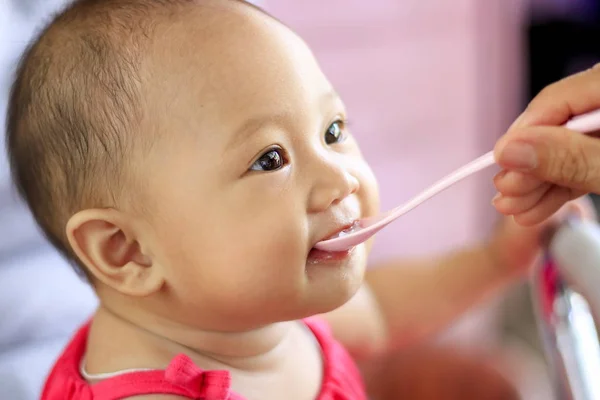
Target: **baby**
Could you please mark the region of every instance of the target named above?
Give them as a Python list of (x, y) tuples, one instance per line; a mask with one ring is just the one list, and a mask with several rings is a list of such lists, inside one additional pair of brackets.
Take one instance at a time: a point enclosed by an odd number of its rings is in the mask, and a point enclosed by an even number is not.
[(345, 107), (304, 42), (281, 23), (248, 3), (232, 0), (76, 0), (44, 30), (26, 54), (18, 70), (9, 106), (7, 144), (15, 183), (49, 240), (87, 276), (101, 303), (91, 321), (76, 334), (50, 373), (42, 398), (46, 400), (172, 399), (358, 400), (367, 398), (355, 362), (412, 342), (438, 329), (482, 298), (522, 275), (538, 255), (537, 236), (544, 227), (522, 228), (507, 219), (486, 242), (452, 254), (411, 261), (397, 261), (365, 271), (370, 242), (340, 253), (328, 253), (312, 248), (318, 242), (379, 211), (376, 181), (346, 126)]

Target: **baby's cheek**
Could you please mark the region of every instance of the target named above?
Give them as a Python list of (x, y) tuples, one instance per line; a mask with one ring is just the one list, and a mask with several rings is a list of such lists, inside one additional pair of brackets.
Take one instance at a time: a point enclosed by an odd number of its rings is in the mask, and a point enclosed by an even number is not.
[(361, 205), (362, 217), (370, 217), (376, 215), (380, 212), (379, 187), (376, 178), (368, 165), (364, 162), (364, 167), (361, 169), (359, 177), (360, 185), (359, 198)]
[[(359, 199), (361, 206), (362, 218), (371, 217), (380, 213), (379, 185), (376, 178), (370, 167), (364, 161), (364, 166), (361, 170), (359, 179), (361, 184), (359, 195)], [(375, 237), (373, 237), (365, 243), (367, 256), (370, 253), (374, 243)]]

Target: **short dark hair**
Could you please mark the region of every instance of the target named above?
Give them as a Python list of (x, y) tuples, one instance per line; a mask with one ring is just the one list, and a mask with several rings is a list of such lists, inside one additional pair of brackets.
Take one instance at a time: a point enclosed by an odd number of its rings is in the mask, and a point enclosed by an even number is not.
[[(18, 66), (8, 105), (6, 146), (13, 180), (19, 194), (23, 197), (48, 240), (74, 265), (77, 272), (89, 275), (69, 246), (65, 230), (69, 218), (82, 209), (112, 207), (124, 196), (122, 189), (133, 185), (126, 161), (135, 151), (142, 135), (139, 128), (144, 119), (144, 84), (143, 73), (147, 52), (160, 22), (169, 20), (190, 5), (210, 7), (210, 1), (178, 0), (76, 0), (49, 22), (26, 50)], [(261, 9), (243, 0), (226, 0), (245, 5), (266, 15)]]
[(136, 127), (142, 116), (142, 89), (140, 72), (145, 50), (153, 32), (156, 11), (184, 1), (130, 0), (81, 0), (73, 3), (55, 17), (38, 35), (25, 52), (18, 66), (8, 105), (6, 143), (13, 181), (19, 193), (25, 200), (46, 237), (68, 259), (74, 263), (78, 272), (86, 272), (68, 245), (65, 230), (66, 223), (73, 214), (84, 208), (113, 206), (126, 179), (125, 162), (133, 143)]

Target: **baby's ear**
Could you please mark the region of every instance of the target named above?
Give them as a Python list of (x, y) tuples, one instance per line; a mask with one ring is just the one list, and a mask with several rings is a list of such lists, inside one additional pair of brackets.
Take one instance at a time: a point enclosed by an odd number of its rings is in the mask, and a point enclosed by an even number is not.
[(125, 215), (114, 209), (87, 209), (79, 212), (70, 218), (67, 224), (66, 233), (69, 242), (74, 252), (87, 268), (90, 274), (103, 283), (124, 294), (135, 296), (146, 296), (159, 290), (165, 282), (160, 268), (153, 266), (152, 258), (143, 252), (133, 221)]

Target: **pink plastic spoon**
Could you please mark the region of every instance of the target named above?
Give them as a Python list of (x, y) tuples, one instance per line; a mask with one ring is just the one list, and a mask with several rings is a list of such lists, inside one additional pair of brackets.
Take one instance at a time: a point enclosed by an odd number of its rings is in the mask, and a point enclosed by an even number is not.
[[(360, 220), (349, 229), (341, 232), (334, 237), (317, 243), (314, 248), (326, 251), (344, 251), (364, 242), (380, 230), (401, 216), (412, 210), (427, 200), (465, 178), (475, 173), (495, 164), (493, 152), (489, 152), (461, 167), (437, 182), (403, 205), (374, 217)], [(589, 133), (600, 130), (600, 109), (573, 118), (564, 125), (569, 129), (583, 133)]]

